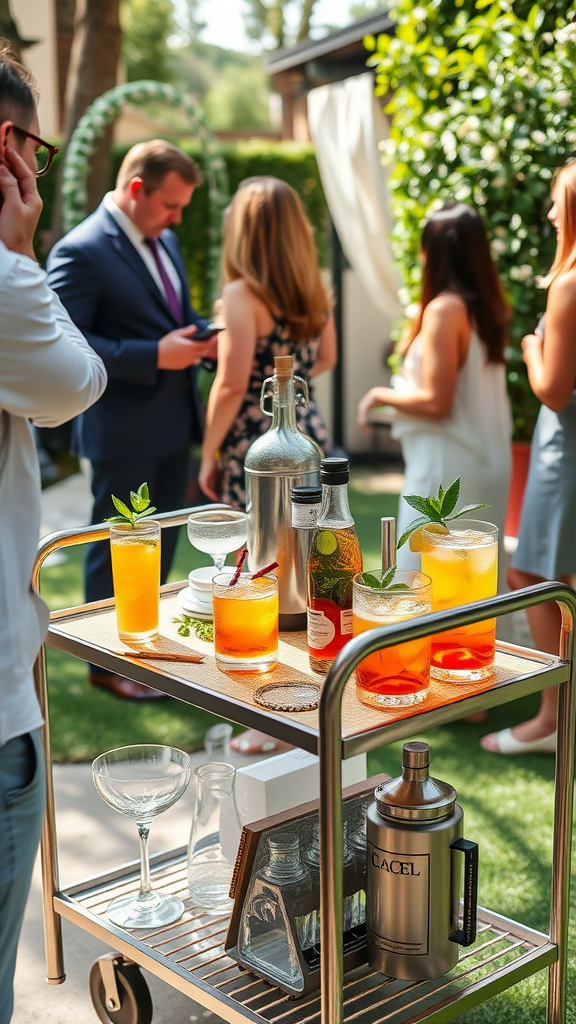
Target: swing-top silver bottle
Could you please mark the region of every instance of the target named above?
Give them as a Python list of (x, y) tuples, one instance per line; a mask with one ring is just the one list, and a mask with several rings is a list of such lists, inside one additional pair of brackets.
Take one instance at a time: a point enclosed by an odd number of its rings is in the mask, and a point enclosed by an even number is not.
[(292, 356), (274, 358), (274, 376), (263, 382), (260, 404), (262, 411), (273, 418), (271, 427), (250, 446), (245, 458), (246, 506), (249, 517), (249, 569), (255, 571), (274, 561), (278, 561), (279, 601), (279, 624), (281, 630), (299, 630), (306, 627), (308, 531), (294, 529), (291, 524), (291, 488), (319, 484), (320, 464), (322, 452), (317, 443), (298, 429), (295, 414), (296, 406), (305, 406), (308, 401), (308, 390), (305, 380), (293, 375)]

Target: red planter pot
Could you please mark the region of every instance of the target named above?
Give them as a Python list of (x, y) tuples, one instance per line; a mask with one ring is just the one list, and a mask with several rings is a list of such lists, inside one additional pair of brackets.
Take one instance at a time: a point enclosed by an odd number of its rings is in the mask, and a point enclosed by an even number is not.
[(523, 499), (528, 473), (530, 454), (530, 442), (513, 442), (512, 447), (512, 473), (505, 527), (505, 536), (517, 537), (519, 528)]

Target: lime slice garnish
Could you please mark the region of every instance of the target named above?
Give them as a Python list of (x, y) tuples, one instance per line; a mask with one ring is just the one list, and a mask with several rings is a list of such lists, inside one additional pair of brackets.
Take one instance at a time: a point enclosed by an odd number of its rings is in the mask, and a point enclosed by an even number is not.
[(316, 547), (319, 553), (323, 555), (330, 555), (337, 549), (337, 539), (334, 533), (326, 530), (319, 533), (316, 539)]

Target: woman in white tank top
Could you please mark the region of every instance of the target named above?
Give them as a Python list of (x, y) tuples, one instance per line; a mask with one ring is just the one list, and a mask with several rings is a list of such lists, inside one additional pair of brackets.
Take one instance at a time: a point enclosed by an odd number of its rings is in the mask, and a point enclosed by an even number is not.
[[(509, 315), (481, 217), (473, 208), (461, 203), (447, 205), (429, 218), (422, 234), (423, 282), (420, 310), (405, 341), (403, 370), (393, 381), (393, 387), (374, 387), (361, 400), (358, 411), (359, 426), (368, 431), (367, 414), (376, 405), (388, 405), (397, 410), (392, 431), (401, 442), (405, 465), (404, 494), (435, 496), (441, 483), (445, 488), (460, 476), (461, 482), (460, 504), (487, 503), (486, 519), (497, 524), (502, 545), (511, 468), (512, 418), (506, 389), (504, 351)], [(419, 569), (419, 557), (405, 545), (398, 553), (398, 564), (405, 568)], [(398, 535), (402, 533), (416, 514), (400, 496)]]

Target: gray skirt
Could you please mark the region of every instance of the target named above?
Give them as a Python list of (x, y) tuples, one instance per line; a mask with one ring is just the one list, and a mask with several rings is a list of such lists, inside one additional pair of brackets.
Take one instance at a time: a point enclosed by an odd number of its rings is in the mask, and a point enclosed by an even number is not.
[(576, 574), (576, 390), (569, 405), (558, 414), (542, 405), (532, 442), (528, 479), (523, 503), (518, 546), (512, 560), (513, 568), (554, 581), (561, 576)]

